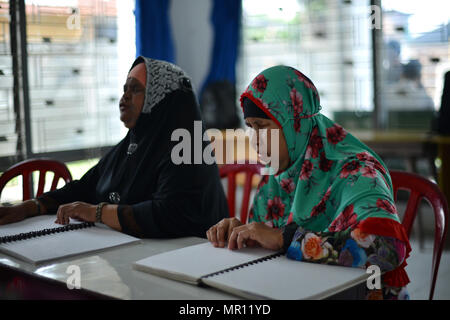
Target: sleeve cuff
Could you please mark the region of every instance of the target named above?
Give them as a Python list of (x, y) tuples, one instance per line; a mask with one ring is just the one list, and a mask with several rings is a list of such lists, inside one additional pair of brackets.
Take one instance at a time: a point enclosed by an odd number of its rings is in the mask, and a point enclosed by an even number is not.
[(285, 253), (289, 247), (292, 241), (292, 239), (294, 236), (296, 229), (297, 231), (298, 225), (294, 222), (292, 223), (291, 223), (282, 228), (283, 232), (282, 234), (283, 236), (283, 244), (282, 253)]
[(46, 209), (46, 214), (56, 214), (60, 203), (46, 194), (42, 194), (42, 195), (36, 198), (40, 203), (41, 205), (41, 213), (42, 211), (42, 204)]
[(118, 219), (124, 233), (141, 238), (145, 237), (141, 228), (137, 223), (135, 219), (133, 211), (133, 207), (129, 205), (119, 205), (117, 209)]

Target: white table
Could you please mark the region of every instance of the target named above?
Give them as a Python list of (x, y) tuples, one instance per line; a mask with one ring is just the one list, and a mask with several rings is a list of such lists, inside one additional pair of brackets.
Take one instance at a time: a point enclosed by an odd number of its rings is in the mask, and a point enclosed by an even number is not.
[(161, 240), (157, 239), (144, 239), (141, 243), (131, 244), (94, 253), (83, 254), (61, 260), (57, 260), (37, 266), (0, 253), (0, 265), (7, 266), (10, 271), (16, 271), (39, 280), (55, 280), (67, 288), (67, 282), (70, 274), (66, 273), (69, 266), (74, 265), (79, 266), (81, 273), (81, 291), (86, 290), (112, 298), (123, 299), (225, 299), (237, 299), (235, 297), (210, 288), (205, 288), (158, 277), (132, 269), (132, 262), (163, 252), (201, 243), (207, 240), (191, 237), (190, 238), (168, 239)]
[[(141, 243), (130, 244), (94, 253), (83, 254), (68, 258), (40, 265), (34, 265), (0, 253), (0, 282), (7, 280), (9, 286), (24, 287), (33, 287), (33, 289), (22, 296), (18, 294), (17, 298), (59, 298), (64, 297), (69, 299), (78, 298), (96, 298), (96, 294), (101, 298), (142, 300), (140, 299), (177, 300), (217, 300), (240, 299), (237, 297), (212, 288), (201, 287), (163, 278), (132, 269), (133, 262), (159, 253), (205, 242), (205, 239), (189, 237), (174, 239), (143, 239)], [(67, 282), (71, 274), (66, 272), (71, 265), (79, 266), (81, 278), (81, 290), (67, 288)], [(361, 288), (355, 289), (349, 293), (338, 293), (337, 298), (348, 298), (361, 297)], [(25, 281), (27, 285), (22, 285), (19, 281)], [(4, 295), (0, 286), (0, 295)], [(3, 291), (7, 284), (3, 284)]]

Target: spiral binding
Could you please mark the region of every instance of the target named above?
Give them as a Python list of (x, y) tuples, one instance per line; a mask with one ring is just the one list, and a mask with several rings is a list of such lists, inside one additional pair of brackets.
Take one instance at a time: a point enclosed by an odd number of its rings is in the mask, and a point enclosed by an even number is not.
[(206, 278), (211, 277), (242, 268), (256, 264), (262, 262), (277, 258), (278, 257), (283, 255), (283, 253), (279, 252), (265, 257), (256, 259), (242, 264), (231, 267), (223, 270), (202, 276), (201, 278)]
[(11, 242), (24, 240), (32, 238), (39, 237), (56, 233), (65, 232), (80, 229), (87, 228), (95, 226), (95, 223), (91, 222), (84, 222), (82, 223), (65, 225), (65, 226), (55, 228), (39, 230), (40, 231), (34, 231), (1, 237), (0, 238), (0, 244), (3, 244)]

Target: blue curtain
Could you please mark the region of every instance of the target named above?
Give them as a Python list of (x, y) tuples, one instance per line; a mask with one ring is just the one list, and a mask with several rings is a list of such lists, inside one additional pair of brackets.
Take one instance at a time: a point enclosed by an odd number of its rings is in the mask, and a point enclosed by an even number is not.
[(170, 0), (135, 0), (135, 7), (136, 35), (136, 56), (142, 55), (151, 58), (163, 60), (171, 62), (175, 62), (175, 53), (171, 30), (169, 16)]
[(242, 7), (241, 0), (213, 0), (213, 10), (211, 16), (211, 22), (213, 26), (214, 34), (214, 42), (209, 73), (201, 89), (202, 93), (208, 84), (217, 81), (227, 80), (234, 84), (236, 81), (236, 64), (238, 53), (238, 47), (240, 35), (241, 21), (241, 15)]

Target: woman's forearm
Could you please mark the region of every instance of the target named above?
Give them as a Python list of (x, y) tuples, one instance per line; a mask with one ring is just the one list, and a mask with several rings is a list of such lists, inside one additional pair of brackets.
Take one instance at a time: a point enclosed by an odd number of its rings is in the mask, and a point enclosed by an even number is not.
[[(43, 214), (46, 214), (46, 207), (38, 200), (27, 200), (23, 202), (12, 207), (16, 212), (16, 214), (22, 215), (23, 219), (24, 219), (32, 217)], [(39, 205), (35, 202), (38, 201)]]
[(118, 213), (117, 211), (118, 205), (109, 204), (102, 207), (102, 222), (108, 226), (118, 231), (122, 231), (122, 228), (119, 221), (118, 217)]

